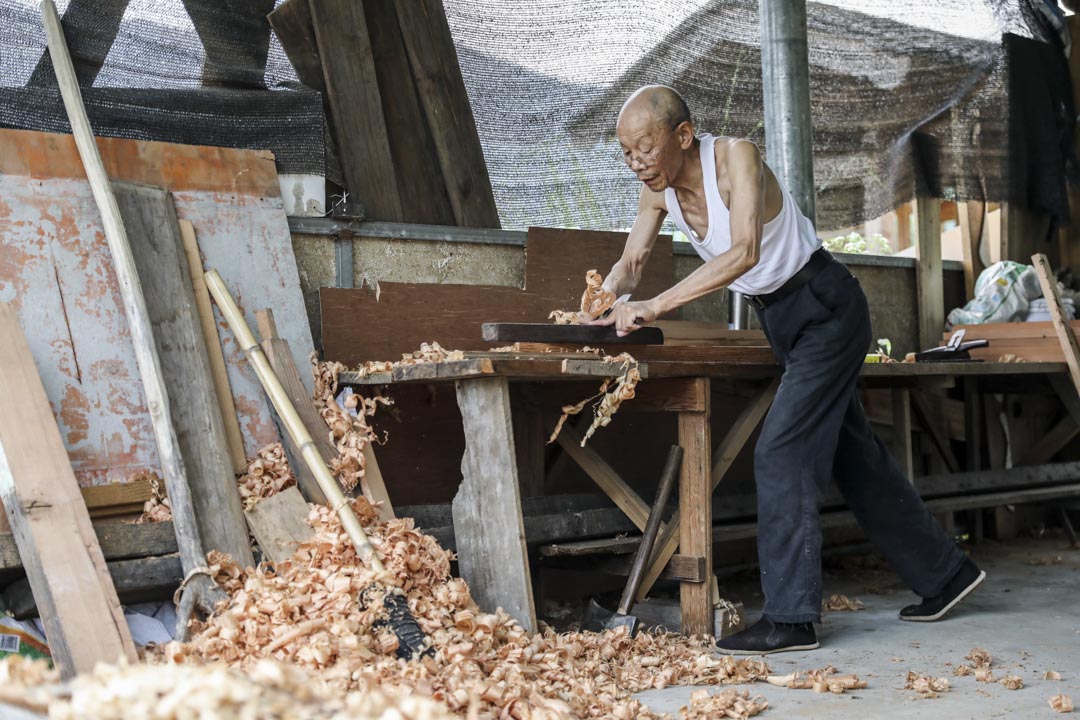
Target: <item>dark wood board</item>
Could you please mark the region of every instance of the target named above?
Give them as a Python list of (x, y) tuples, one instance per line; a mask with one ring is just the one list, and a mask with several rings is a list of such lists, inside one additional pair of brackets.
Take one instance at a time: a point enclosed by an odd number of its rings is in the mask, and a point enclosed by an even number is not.
[(172, 197), (161, 188), (114, 182), (114, 188), (145, 298), (163, 374), (168, 386), (171, 419), (175, 428), (194, 505), (199, 534), (205, 551), (216, 550), (229, 554), (243, 567), (253, 563), (241, 501), (237, 488), (204, 336)]
[(419, 99), (393, 0), (363, 0), (391, 155), (395, 166), (403, 222), (440, 225), (455, 225), (455, 218), (430, 129)]
[(392, 159), (365, 13), (362, 4), (353, 0), (315, 0), (310, 7), (327, 93), (333, 112), (334, 129), (347, 186), (360, 202), (368, 218), (389, 221), (401, 221), (402, 213), (395, 168)]
[(448, 349), (489, 349), (494, 344), (481, 340), (481, 325), (487, 321), (522, 322), (526, 319), (528, 295), (518, 288), (495, 286), (384, 283), (379, 284), (378, 295), (372, 288), (350, 289), (320, 288), (323, 345), (326, 358), (354, 366), (368, 360), (400, 360), (402, 354), (417, 350), (422, 343), (436, 341)]
[[(538, 316), (534, 321), (544, 321), (553, 309), (579, 310), (581, 297), (585, 288), (585, 273), (592, 268), (606, 276), (614, 264), (620, 259), (626, 240), (626, 233), (532, 227), (528, 230), (526, 254), (525, 287), (536, 299)], [(633, 297), (637, 300), (649, 299), (670, 288), (674, 282), (672, 246), (672, 238), (668, 235), (661, 235), (657, 239)]]
[(457, 226), (499, 228), (500, 222), (487, 167), (442, 0), (395, 0), (395, 6), (401, 31), (419, 98), (427, 119)]
[(613, 326), (597, 326), (576, 324), (570, 325), (558, 325), (550, 323), (497, 323), (491, 322), (482, 324), (482, 336), (485, 341), (506, 343), (523, 342), (552, 343), (565, 343), (589, 345), (661, 345), (664, 341), (663, 333), (658, 327), (644, 327), (625, 336), (619, 336)]

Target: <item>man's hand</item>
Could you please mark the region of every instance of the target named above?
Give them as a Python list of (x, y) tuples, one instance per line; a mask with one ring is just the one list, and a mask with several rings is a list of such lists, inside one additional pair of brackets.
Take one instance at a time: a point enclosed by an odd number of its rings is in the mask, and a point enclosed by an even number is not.
[(656, 304), (656, 299), (646, 301), (632, 302), (624, 302), (616, 304), (608, 315), (591, 321), (589, 325), (606, 326), (614, 325), (617, 331), (617, 335), (621, 337), (641, 328), (656, 319), (659, 314)]

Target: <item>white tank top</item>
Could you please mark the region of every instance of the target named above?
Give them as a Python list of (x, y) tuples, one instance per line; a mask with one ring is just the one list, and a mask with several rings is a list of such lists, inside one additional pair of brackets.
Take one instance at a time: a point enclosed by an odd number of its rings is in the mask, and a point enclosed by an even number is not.
[[(782, 209), (776, 217), (764, 225), (758, 264), (730, 284), (730, 289), (749, 295), (759, 295), (775, 291), (804, 266), (811, 256), (821, 245), (811, 221), (803, 215), (786, 189), (780, 184), (783, 201)], [(687, 237), (702, 260), (708, 261), (731, 248), (730, 216), (718, 189), (714, 148), (716, 137), (707, 134), (699, 136), (704, 187), (707, 204), (708, 231), (704, 238), (699, 238), (684, 218), (674, 189), (670, 187), (665, 190), (665, 201), (668, 211), (676, 225)]]

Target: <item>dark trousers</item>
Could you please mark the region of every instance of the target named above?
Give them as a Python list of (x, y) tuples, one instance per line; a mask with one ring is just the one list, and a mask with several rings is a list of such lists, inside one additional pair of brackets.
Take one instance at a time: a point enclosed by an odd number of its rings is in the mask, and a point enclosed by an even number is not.
[(819, 621), (822, 601), (820, 509), (829, 480), (835, 479), (852, 512), (873, 543), (913, 592), (927, 598), (938, 595), (964, 562), (964, 554), (937, 522), (881, 441), (873, 433), (856, 393), (856, 381), (872, 338), (867, 301), (857, 280), (844, 265), (835, 260), (800, 289), (757, 312), (760, 323), (784, 371), (776, 397), (765, 421), (754, 453), (758, 504), (758, 548), (766, 616), (776, 622), (798, 623)]

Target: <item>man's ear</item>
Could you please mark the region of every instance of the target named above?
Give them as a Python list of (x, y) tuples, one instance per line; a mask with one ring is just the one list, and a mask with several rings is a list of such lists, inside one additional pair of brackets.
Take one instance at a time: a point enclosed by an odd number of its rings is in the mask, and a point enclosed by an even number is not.
[(676, 127), (674, 132), (679, 141), (680, 147), (684, 150), (688, 149), (692, 144), (695, 137), (693, 124), (689, 121), (684, 121)]

